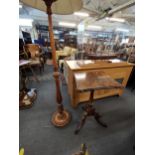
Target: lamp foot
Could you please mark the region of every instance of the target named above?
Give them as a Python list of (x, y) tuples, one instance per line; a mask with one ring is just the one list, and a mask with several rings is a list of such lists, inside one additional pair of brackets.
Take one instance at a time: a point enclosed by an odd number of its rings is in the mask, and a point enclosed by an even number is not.
[(53, 113), (51, 121), (52, 124), (57, 127), (63, 127), (69, 124), (71, 120), (71, 114), (67, 111), (64, 109), (62, 114), (61, 114), (57, 111)]

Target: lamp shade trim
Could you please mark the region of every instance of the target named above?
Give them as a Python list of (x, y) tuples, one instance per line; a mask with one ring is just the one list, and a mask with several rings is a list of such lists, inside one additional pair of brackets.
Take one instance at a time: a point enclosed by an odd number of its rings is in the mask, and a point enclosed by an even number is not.
[[(63, 15), (67, 15), (72, 14), (77, 11), (81, 10), (83, 5), (82, 0), (58, 0), (56, 1), (54, 0), (52, 4), (52, 13), (54, 14)], [(36, 9), (46, 12), (47, 10), (47, 8), (44, 1), (47, 1), (45, 0), (20, 0), (21, 4), (22, 2), (23, 4)]]

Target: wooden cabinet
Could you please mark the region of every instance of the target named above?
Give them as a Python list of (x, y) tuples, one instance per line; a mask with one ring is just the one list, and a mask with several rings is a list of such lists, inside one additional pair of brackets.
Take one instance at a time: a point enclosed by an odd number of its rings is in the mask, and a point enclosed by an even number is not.
[[(89, 100), (89, 92), (78, 92), (76, 91), (76, 87), (74, 79), (74, 73), (79, 72), (88, 72), (93, 70), (94, 71), (103, 71), (109, 75), (113, 78), (121, 83), (125, 87), (129, 78), (130, 75), (133, 68), (134, 64), (129, 63), (127, 62), (121, 61), (117, 59), (113, 59), (111, 60), (73, 60), (65, 61), (64, 66), (64, 72), (65, 78), (67, 82), (68, 89), (68, 93), (70, 97), (72, 107), (77, 107), (78, 104)], [(121, 89), (112, 89), (110, 90), (96, 90), (94, 95), (94, 99), (97, 99), (109, 96), (117, 95), (121, 96), (123, 92), (123, 90)]]

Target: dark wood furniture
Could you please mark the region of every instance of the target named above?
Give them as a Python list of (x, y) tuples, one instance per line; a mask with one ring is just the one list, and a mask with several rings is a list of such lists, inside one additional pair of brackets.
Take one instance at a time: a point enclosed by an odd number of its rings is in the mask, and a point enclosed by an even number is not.
[[(135, 66), (134, 67), (129, 78), (129, 82), (128, 80), (127, 86), (131, 87), (131, 91), (134, 91), (135, 89)], [(135, 51), (132, 51), (129, 56), (128, 61), (130, 63), (134, 63), (135, 64)]]
[(91, 53), (87, 54), (88, 59), (96, 60), (99, 59), (112, 59), (117, 58), (117, 55), (114, 53), (108, 53), (110, 54), (106, 53), (108, 54), (100, 53)]
[(80, 123), (78, 125), (76, 131), (75, 129), (75, 134), (78, 134), (80, 130), (83, 126), (84, 125), (87, 118), (87, 117), (92, 116), (93, 116), (98, 123), (104, 127), (106, 127), (108, 126), (104, 123), (100, 121), (100, 114), (98, 114), (93, 106), (94, 91), (96, 90), (103, 89), (118, 89), (123, 88), (123, 86), (108, 75), (102, 71), (91, 71), (87, 72), (83, 72), (75, 73), (74, 75), (76, 86), (76, 91), (81, 92), (85, 92), (89, 91), (90, 92), (89, 103), (87, 104), (83, 107), (84, 113)]
[(27, 88), (26, 85), (26, 77), (27, 77), (25, 69), (28, 68), (29, 68), (34, 76), (34, 79), (35, 77), (36, 81), (39, 81), (36, 76), (32, 68), (31, 67), (30, 63), (32, 62), (28, 60), (20, 60), (19, 63), (20, 79), (22, 80), (20, 80), (22, 84), (22, 87), (19, 94), (19, 108), (22, 109), (33, 107), (32, 106), (37, 96), (37, 93), (35, 88), (31, 89)]

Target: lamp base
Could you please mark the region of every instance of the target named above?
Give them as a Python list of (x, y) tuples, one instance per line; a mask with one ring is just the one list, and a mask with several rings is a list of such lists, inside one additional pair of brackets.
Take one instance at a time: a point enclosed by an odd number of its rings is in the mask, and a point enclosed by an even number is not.
[(63, 112), (63, 114), (61, 114), (57, 111), (53, 113), (51, 121), (52, 124), (57, 127), (63, 127), (67, 125), (67, 123), (68, 125), (71, 120), (71, 114), (67, 111), (64, 109)]

